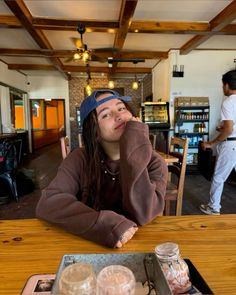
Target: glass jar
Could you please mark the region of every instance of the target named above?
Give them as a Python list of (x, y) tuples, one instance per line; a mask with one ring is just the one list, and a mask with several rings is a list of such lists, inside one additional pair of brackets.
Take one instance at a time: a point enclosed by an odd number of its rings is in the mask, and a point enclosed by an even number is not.
[(188, 266), (185, 261), (181, 258), (178, 245), (174, 243), (167, 242), (156, 246), (155, 253), (161, 265), (162, 269), (172, 291), (174, 295), (187, 292), (191, 287), (191, 283), (189, 277), (189, 271)]
[(134, 275), (132, 271), (128, 268), (124, 266), (120, 265), (111, 265), (102, 269), (99, 273), (97, 277), (97, 295), (134, 295), (135, 293), (135, 289), (136, 283)]
[(96, 293), (96, 278), (95, 273), (92, 266), (89, 264), (82, 262), (77, 262), (66, 267), (62, 272), (61, 276), (59, 280), (59, 285), (60, 295), (95, 295)]

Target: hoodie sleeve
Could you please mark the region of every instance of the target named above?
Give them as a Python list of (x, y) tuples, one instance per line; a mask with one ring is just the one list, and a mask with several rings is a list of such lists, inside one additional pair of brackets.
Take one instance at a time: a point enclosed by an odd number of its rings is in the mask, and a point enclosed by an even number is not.
[(166, 190), (168, 172), (166, 163), (159, 154), (153, 151), (149, 138), (149, 130), (147, 125), (143, 123), (135, 121), (129, 121), (126, 126), (126, 129), (121, 138), (121, 152), (120, 157), (122, 193), (123, 193), (123, 206), (126, 216), (138, 224), (143, 225), (149, 222), (158, 215), (163, 213), (164, 207), (164, 198)]
[[(84, 238), (109, 247), (114, 247), (124, 232), (129, 228), (136, 225), (134, 222), (115, 212), (107, 210), (97, 211), (89, 207), (77, 199), (78, 192), (81, 192), (81, 184), (84, 180), (84, 172), (86, 168), (86, 160), (79, 148), (71, 153), (62, 163), (58, 170), (57, 175), (47, 188), (42, 191), (42, 195), (36, 209), (36, 215), (37, 217), (52, 223), (66, 230), (67, 231), (80, 236)], [(80, 200), (82, 198), (78, 196)]]

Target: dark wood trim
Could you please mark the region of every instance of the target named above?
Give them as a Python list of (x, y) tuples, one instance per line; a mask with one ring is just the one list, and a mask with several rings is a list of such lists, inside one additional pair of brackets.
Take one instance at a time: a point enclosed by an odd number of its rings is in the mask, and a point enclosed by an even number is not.
[(209, 22), (210, 26), (211, 34), (210, 34), (206, 36), (197, 35), (191, 39), (181, 47), (180, 52), (180, 54), (186, 54), (190, 52), (190, 51), (194, 49), (207, 40), (213, 35), (221, 30), (226, 26), (230, 24), (236, 17), (236, 0), (234, 0), (224, 9), (216, 16)]

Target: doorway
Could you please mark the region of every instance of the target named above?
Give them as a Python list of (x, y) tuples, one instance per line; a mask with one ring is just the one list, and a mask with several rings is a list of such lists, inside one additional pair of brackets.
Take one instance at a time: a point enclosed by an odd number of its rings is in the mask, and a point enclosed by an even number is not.
[(31, 119), (31, 123), (32, 129), (31, 128), (32, 138), (32, 144), (33, 150), (43, 147), (50, 144), (58, 142), (60, 138), (65, 135), (65, 101), (62, 99), (53, 99), (49, 100), (45, 99), (31, 99), (30, 102)]

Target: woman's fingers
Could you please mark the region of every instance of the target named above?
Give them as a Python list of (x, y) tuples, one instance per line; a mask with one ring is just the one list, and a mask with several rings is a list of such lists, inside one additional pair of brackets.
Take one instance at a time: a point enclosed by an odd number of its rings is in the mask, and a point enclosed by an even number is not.
[(118, 248), (120, 248), (130, 240), (138, 229), (138, 227), (132, 227), (130, 228), (123, 234), (121, 238), (117, 243), (115, 247)]
[(116, 248), (121, 248), (122, 247), (122, 243), (119, 241), (118, 241), (115, 247)]

